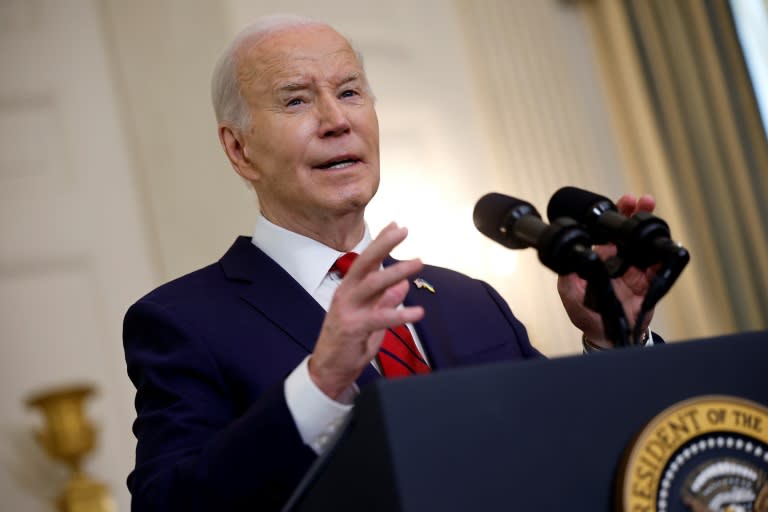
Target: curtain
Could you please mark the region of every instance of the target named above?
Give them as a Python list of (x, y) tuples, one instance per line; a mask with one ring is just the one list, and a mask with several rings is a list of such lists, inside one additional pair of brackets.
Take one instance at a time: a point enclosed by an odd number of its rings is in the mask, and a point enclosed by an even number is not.
[[(768, 313), (768, 145), (727, 0), (687, 1), (649, 0), (593, 0), (579, 3), (587, 14), (602, 65), (604, 81), (612, 99), (617, 136), (622, 142), (625, 165), (633, 182), (649, 190), (663, 190), (662, 198), (675, 204), (671, 223), (693, 254), (688, 275), (696, 279), (685, 290), (698, 307), (697, 314), (680, 324), (705, 323), (707, 334), (766, 328)], [(683, 306), (677, 314), (690, 316)]]
[[(546, 204), (554, 191), (565, 185), (577, 185), (615, 198), (629, 187), (624, 175), (616, 171), (620, 166), (620, 157), (612, 138), (610, 117), (602, 99), (597, 62), (591, 52), (589, 32), (580, 10), (551, 1), (467, 0), (457, 2), (460, 26), (465, 36), (473, 73), (473, 81), (481, 123), (486, 126), (485, 135), (500, 192), (531, 202), (546, 219)], [(517, 270), (503, 281), (493, 282), (528, 328), (531, 338), (548, 356), (581, 351), (580, 333), (569, 322), (556, 292), (556, 275), (538, 261), (534, 250), (529, 249), (508, 256), (517, 260)]]
[[(689, 248), (693, 259), (669, 295), (662, 301), (653, 326), (672, 340), (765, 328), (768, 312), (768, 146), (726, 0), (696, 2), (661, 0), (598, 0), (530, 2), (489, 1), (458, 1), (489, 129), (496, 165), (511, 189), (531, 192), (527, 197), (543, 201), (561, 184), (572, 184), (611, 196), (622, 191), (651, 192), (658, 200), (657, 214), (669, 222), (673, 238)], [(551, 31), (553, 11), (560, 17), (576, 17), (584, 28), (595, 66), (590, 68), (590, 58), (574, 58), (578, 41), (572, 27), (557, 33)], [(596, 76), (597, 91), (584, 91), (590, 73)], [(610, 112), (607, 131), (600, 122), (600, 111)], [(529, 43), (522, 52), (521, 41)]]

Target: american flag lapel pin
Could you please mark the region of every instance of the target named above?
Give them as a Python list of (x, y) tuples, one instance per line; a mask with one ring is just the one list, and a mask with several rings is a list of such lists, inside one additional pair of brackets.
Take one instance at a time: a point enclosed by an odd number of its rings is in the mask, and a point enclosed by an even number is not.
[(418, 278), (413, 281), (417, 288), (421, 289), (425, 289), (432, 293), (433, 295), (435, 292), (435, 288), (428, 282), (424, 279), (422, 278)]

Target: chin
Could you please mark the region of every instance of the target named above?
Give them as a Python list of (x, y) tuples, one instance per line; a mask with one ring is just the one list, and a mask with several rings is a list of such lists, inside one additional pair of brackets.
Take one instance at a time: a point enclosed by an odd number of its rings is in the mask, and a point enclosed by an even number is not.
[(337, 212), (339, 214), (344, 214), (363, 213), (365, 209), (372, 197), (371, 193), (364, 194), (352, 194), (339, 197), (332, 203), (327, 205), (329, 210)]
[(365, 208), (374, 196), (378, 187), (378, 183), (365, 183), (347, 187), (342, 187), (338, 194), (337, 199), (340, 205), (348, 205), (355, 208)]

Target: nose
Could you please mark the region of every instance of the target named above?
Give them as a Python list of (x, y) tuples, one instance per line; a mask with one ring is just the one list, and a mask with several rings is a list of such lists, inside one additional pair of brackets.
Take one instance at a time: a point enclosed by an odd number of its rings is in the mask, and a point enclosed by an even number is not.
[(349, 132), (351, 127), (345, 110), (339, 99), (332, 94), (326, 93), (318, 102), (318, 117), (319, 121), (318, 130), (319, 137), (332, 137), (341, 135)]

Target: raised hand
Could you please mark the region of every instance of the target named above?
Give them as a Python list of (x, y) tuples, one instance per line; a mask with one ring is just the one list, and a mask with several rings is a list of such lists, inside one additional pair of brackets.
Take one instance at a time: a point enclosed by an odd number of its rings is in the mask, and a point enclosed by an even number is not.
[(314, 351), (309, 361), (309, 373), (316, 385), (328, 396), (335, 399), (349, 387), (376, 355), (383, 338), (386, 328), (421, 320), (424, 314), (423, 307), (399, 307), (408, 292), (408, 277), (419, 272), (423, 265), (419, 259), (402, 261), (382, 269), (382, 262), (392, 250), (406, 238), (408, 230), (391, 223), (380, 232), (367, 249), (357, 257), (337, 289), (324, 322)]

